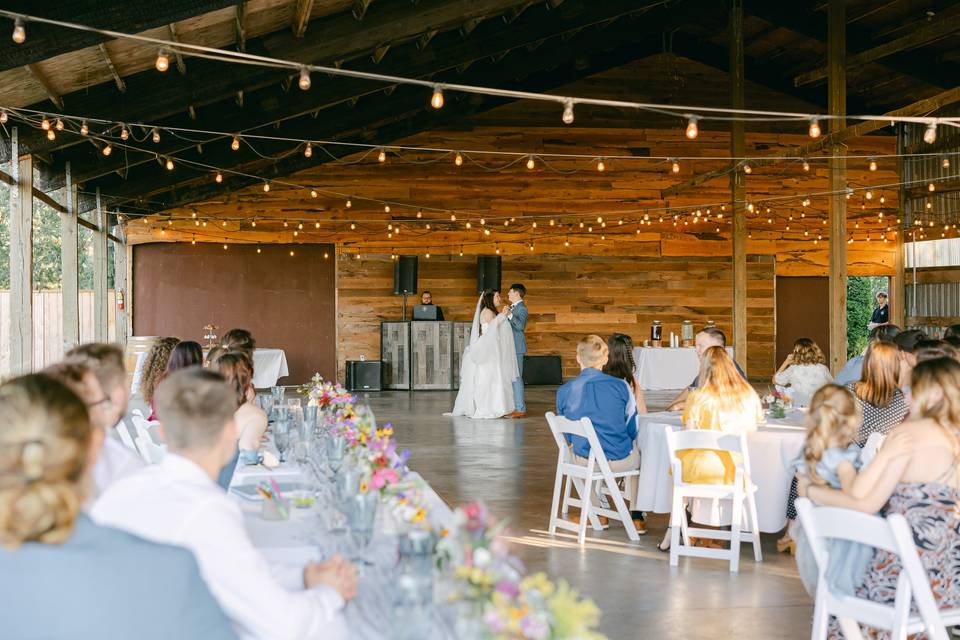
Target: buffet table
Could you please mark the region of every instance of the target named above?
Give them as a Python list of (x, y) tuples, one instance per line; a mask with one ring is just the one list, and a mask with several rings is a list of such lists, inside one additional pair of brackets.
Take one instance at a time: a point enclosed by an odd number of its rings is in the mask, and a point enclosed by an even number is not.
[[(672, 348), (666, 347), (638, 347), (634, 349), (635, 375), (642, 389), (649, 390), (674, 390), (687, 388), (698, 374), (700, 362), (694, 347), (686, 347)], [(726, 347), (727, 352), (733, 357), (733, 347)]]
[[(786, 524), (786, 504), (792, 477), (791, 462), (799, 456), (803, 446), (805, 431), (803, 424), (805, 412), (793, 411), (783, 419), (770, 419), (747, 439), (752, 481), (758, 487), (756, 498), (760, 531), (767, 533), (779, 532)], [(673, 482), (671, 475), (664, 427), (668, 426), (679, 432), (682, 427), (680, 412), (655, 412), (638, 417), (637, 444), (641, 454), (641, 464), (637, 500), (633, 509), (658, 513), (669, 513), (671, 509)], [(730, 524), (729, 504), (717, 504), (713, 501), (696, 499), (692, 511), (695, 522), (717, 526)]]

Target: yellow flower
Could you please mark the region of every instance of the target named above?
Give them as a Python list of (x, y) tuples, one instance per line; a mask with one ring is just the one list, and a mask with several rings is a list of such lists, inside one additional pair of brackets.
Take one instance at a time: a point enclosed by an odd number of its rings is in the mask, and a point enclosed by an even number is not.
[(361, 493), (366, 493), (368, 489), (368, 485), (366, 481), (362, 481), (360, 484), (360, 488), (359, 489)]
[(426, 515), (426, 510), (422, 507), (417, 510), (412, 519), (412, 522), (417, 523), (423, 521)]
[(445, 527), (440, 530), (439, 534), (441, 538), (446, 537), (449, 535), (449, 530)]

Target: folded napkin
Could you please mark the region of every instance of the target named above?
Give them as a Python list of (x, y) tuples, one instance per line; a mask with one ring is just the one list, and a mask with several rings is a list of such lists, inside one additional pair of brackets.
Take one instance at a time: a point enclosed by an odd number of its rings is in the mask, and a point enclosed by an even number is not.
[(273, 454), (269, 451), (263, 451), (262, 455), (263, 457), (262, 463), (264, 466), (272, 469), (278, 467), (280, 463), (279, 459)]

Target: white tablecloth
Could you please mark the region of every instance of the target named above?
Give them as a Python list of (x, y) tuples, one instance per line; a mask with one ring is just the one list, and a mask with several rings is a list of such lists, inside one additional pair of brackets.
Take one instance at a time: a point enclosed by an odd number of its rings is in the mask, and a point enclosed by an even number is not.
[[(254, 386), (259, 389), (269, 388), (277, 384), (278, 379), (289, 374), (285, 351), (281, 349), (264, 348), (254, 350)], [(131, 393), (136, 394), (139, 390), (143, 374), (143, 368), (145, 364), (147, 353), (138, 354), (132, 381)]]
[[(635, 375), (641, 387), (648, 390), (664, 390), (683, 389), (689, 386), (699, 372), (699, 361), (694, 348), (672, 348), (638, 347), (633, 350), (636, 367)], [(728, 354), (733, 358), (733, 347), (727, 347)]]
[[(786, 506), (791, 480), (790, 463), (801, 454), (805, 432), (803, 425), (804, 413), (795, 411), (782, 420), (768, 419), (768, 424), (748, 437), (748, 450), (752, 479), (758, 488), (756, 495), (759, 525), (761, 532), (772, 533), (780, 531), (786, 524)], [(673, 481), (670, 471), (664, 426), (671, 426), (675, 431), (682, 428), (680, 412), (658, 412), (639, 417), (637, 442), (641, 455), (641, 464), (636, 509), (658, 513), (670, 513)], [(713, 525), (729, 524), (729, 513), (724, 512), (720, 518), (715, 518), (713, 501), (697, 500), (693, 507), (693, 517), (695, 521)]]

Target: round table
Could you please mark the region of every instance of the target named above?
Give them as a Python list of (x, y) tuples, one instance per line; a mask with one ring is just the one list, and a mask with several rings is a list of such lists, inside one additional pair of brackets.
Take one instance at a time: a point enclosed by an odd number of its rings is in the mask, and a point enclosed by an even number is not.
[[(279, 378), (289, 375), (288, 366), (284, 350), (272, 348), (256, 348), (253, 356), (254, 374), (253, 383), (255, 388), (260, 389), (269, 388), (276, 385)], [(143, 374), (143, 370), (148, 352), (142, 352), (137, 354), (136, 364), (133, 372), (131, 388), (131, 393), (136, 394), (139, 390)]]
[[(649, 390), (671, 390), (687, 388), (698, 374), (700, 363), (694, 348), (690, 347), (671, 348), (667, 347), (638, 347), (633, 350), (636, 368), (635, 375), (642, 389)], [(727, 351), (733, 358), (733, 347), (727, 347)]]
[[(771, 533), (779, 532), (786, 524), (786, 505), (792, 476), (791, 464), (801, 453), (805, 435), (804, 412), (795, 411), (788, 414), (786, 418), (777, 420), (768, 418), (768, 423), (749, 435), (747, 441), (752, 481), (758, 487), (756, 495), (760, 532)], [(673, 480), (671, 476), (664, 427), (668, 426), (677, 431), (682, 429), (680, 412), (659, 412), (639, 416), (637, 442), (641, 455), (641, 461), (638, 491), (634, 509), (658, 513), (669, 513), (671, 509)], [(692, 512), (694, 521), (715, 526), (730, 524), (729, 501), (724, 505), (711, 500), (694, 500)]]

